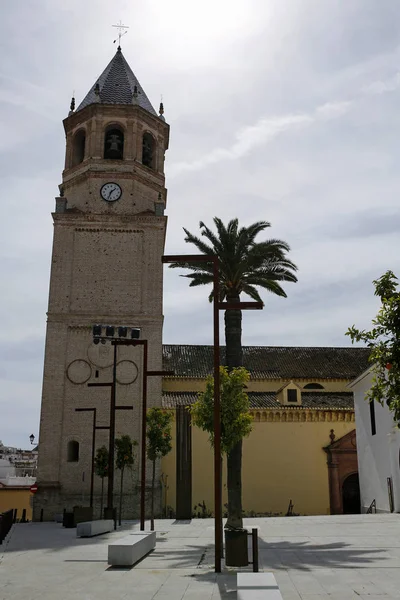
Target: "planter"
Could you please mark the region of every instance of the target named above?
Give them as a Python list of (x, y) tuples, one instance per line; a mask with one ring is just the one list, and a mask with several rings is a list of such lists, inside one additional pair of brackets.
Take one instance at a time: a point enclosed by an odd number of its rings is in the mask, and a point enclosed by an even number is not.
[(243, 529), (235, 530), (225, 529), (225, 562), (226, 566), (232, 566), (239, 567), (248, 566), (248, 531)]
[(107, 520), (113, 520), (114, 522), (114, 528), (116, 531), (117, 517), (117, 509), (115, 508), (111, 508), (105, 507), (104, 510), (104, 519)]
[(74, 506), (73, 511), (75, 525), (82, 522), (92, 521), (93, 519), (93, 507)]
[(63, 527), (68, 528), (74, 528), (75, 526), (74, 517), (74, 513), (72, 512), (66, 512), (66, 510), (63, 514), (63, 519), (62, 521)]

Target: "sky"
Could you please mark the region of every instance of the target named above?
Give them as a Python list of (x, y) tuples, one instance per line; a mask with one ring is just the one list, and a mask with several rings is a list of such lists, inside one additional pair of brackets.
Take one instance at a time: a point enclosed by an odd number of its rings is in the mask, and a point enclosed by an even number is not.
[[(398, 167), (400, 127), (400, 1), (394, 0), (207, 0), (192, 3), (184, 0), (113, 0), (15, 0), (2, 7), (0, 25), (0, 173), (2, 204), (0, 260), (2, 282), (0, 344), (0, 438), (7, 445), (28, 447), (31, 432), (38, 438), (41, 387), (52, 236), (52, 212), (63, 168), (65, 143), (62, 121), (67, 115), (73, 92), (78, 104), (116, 52), (115, 31), (111, 26), (121, 20), (130, 28), (122, 40), (122, 51), (156, 109), (162, 97), (171, 133), (166, 165), (168, 227), (166, 253), (193, 252), (184, 241), (183, 227), (198, 234), (200, 220), (210, 225), (214, 216), (248, 225), (257, 220), (268, 220), (272, 226), (259, 239), (280, 238), (291, 245), (290, 257), (298, 266), (298, 284), (286, 284), (287, 299), (264, 294), (265, 309), (243, 314), (243, 343), (247, 345), (342, 346), (352, 343), (344, 334), (351, 324), (367, 328), (379, 307), (371, 283), (389, 268), (400, 276), (400, 171)], [(177, 270), (166, 270), (164, 298), (164, 343), (212, 344), (212, 315), (206, 288), (190, 289)]]

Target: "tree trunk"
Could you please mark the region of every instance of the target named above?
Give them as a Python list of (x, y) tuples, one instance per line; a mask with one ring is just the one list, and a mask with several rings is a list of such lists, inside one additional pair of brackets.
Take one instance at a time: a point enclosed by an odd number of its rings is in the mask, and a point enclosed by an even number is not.
[[(225, 330), (226, 352), (226, 365), (230, 371), (233, 367), (239, 367), (243, 365), (242, 348), (242, 314), (241, 310), (227, 310), (225, 313)], [(241, 302), (238, 294), (235, 295), (227, 297), (227, 301), (231, 303)]]
[(123, 489), (123, 483), (124, 467), (122, 467), (121, 472), (121, 477), (120, 494), (119, 513), (119, 525), (121, 525), (122, 517), (122, 507)]
[(228, 517), (226, 525), (226, 528), (233, 529), (243, 529), (242, 508), (242, 441), (240, 441), (232, 448), (227, 457), (227, 476), (228, 498)]
[(154, 497), (155, 477), (155, 473), (156, 461), (154, 460), (151, 462), (153, 463), (152, 474), (152, 479), (151, 500), (151, 531), (154, 531)]
[[(228, 498), (228, 519), (226, 524), (226, 528), (233, 529), (243, 529), (242, 508), (242, 440), (228, 453), (227, 460), (227, 476)], [(241, 310), (226, 310), (225, 315), (226, 362), (226, 365), (229, 370), (243, 365), (242, 340), (242, 315)], [(238, 294), (227, 297), (227, 301), (233, 303), (240, 302), (240, 296)]]
[(103, 506), (104, 488), (104, 477), (101, 478), (102, 483), (101, 490), (101, 504), (100, 515), (100, 519), (104, 518), (103, 517)]

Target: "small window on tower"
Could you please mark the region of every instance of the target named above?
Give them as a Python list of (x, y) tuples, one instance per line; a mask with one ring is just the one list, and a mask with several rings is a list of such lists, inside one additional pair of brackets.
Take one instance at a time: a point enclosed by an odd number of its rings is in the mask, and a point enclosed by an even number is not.
[(288, 389), (287, 392), (287, 398), (288, 402), (292, 403), (296, 403), (297, 401), (297, 390), (295, 389)]
[(84, 130), (79, 130), (75, 135), (73, 139), (72, 163), (72, 167), (77, 165), (83, 162), (85, 155), (85, 140), (86, 138)]
[(142, 149), (142, 164), (152, 169), (156, 168), (155, 167), (155, 141), (153, 137), (149, 132), (145, 132), (143, 136)]
[(70, 462), (78, 462), (79, 460), (79, 442), (73, 440), (68, 442), (67, 451), (67, 461)]
[(123, 160), (124, 138), (123, 132), (119, 129), (114, 127), (107, 130), (105, 134), (104, 155), (104, 159)]

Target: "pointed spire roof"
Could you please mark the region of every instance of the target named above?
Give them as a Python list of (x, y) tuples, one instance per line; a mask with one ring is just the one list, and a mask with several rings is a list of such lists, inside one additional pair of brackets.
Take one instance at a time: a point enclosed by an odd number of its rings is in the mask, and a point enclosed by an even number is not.
[(104, 104), (136, 104), (157, 117), (157, 114), (146, 95), (140, 84), (123, 55), (119, 46), (117, 52), (106, 68), (89, 91), (84, 99), (77, 108), (78, 111), (91, 104), (97, 103)]

